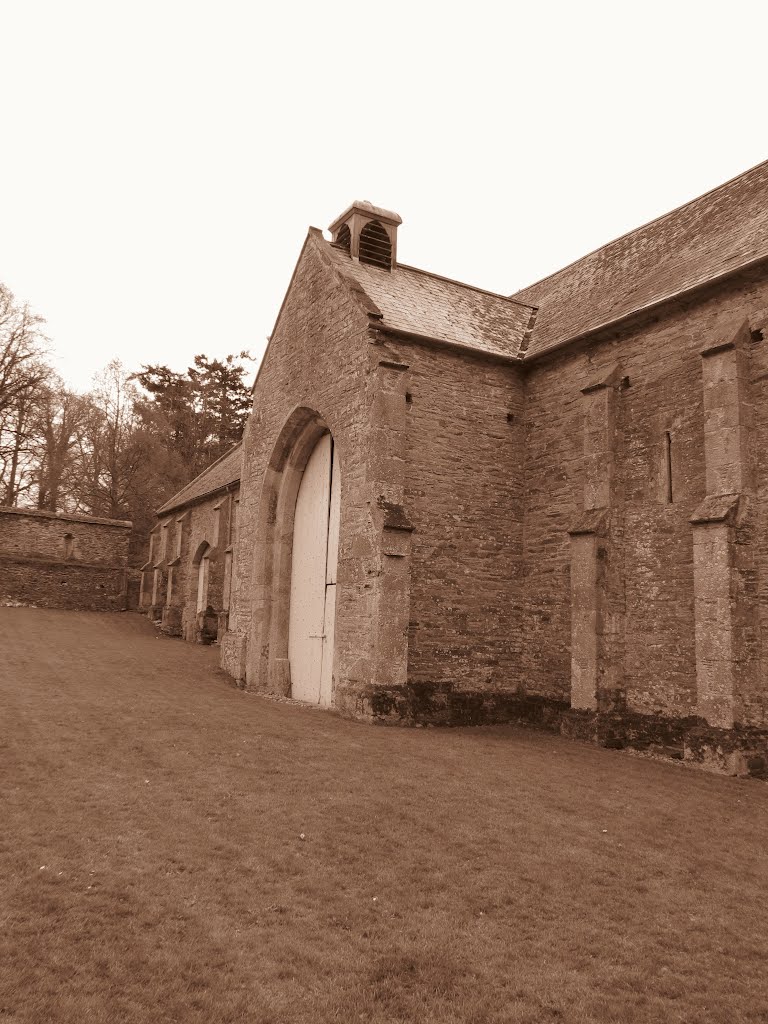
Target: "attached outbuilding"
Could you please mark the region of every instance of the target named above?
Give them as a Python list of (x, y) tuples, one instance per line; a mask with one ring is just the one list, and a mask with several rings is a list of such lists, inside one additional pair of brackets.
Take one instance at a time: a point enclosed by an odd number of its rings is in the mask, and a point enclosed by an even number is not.
[(158, 522), (150, 536), (150, 549), (147, 563), (143, 566), (140, 607), (169, 634), (200, 643), (212, 643), (226, 627), (229, 606), (238, 504), (242, 449), (239, 443), (158, 509)]

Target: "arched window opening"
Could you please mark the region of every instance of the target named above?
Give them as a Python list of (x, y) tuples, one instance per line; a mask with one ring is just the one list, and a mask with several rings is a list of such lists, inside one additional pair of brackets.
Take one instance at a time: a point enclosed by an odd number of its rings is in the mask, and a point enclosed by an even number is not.
[(74, 536), (70, 533), (64, 534), (64, 559), (67, 560), (71, 559), (74, 555)]
[(391, 269), (392, 255), (392, 245), (386, 230), (379, 221), (374, 220), (365, 225), (360, 235), (359, 248), (359, 258), (361, 262), (379, 266), (388, 270)]
[(348, 252), (351, 250), (351, 235), (349, 227), (347, 224), (343, 224), (339, 230), (334, 244)]

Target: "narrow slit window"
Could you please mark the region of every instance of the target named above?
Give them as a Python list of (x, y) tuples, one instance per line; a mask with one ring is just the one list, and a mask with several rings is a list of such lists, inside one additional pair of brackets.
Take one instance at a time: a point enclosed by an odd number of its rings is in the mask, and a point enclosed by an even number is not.
[(666, 503), (671, 504), (673, 500), (672, 458), (672, 440), (670, 431), (666, 431), (664, 438), (664, 459), (665, 481), (665, 497)]

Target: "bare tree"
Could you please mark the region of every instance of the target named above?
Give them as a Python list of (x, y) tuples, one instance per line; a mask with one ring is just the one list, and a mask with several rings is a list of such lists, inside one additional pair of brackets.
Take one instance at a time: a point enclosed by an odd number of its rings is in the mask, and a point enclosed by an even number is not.
[(20, 305), (6, 286), (0, 284), (0, 501), (13, 506), (32, 486), (31, 468), (32, 456), (30, 448), (36, 396), (39, 389), (51, 373), (43, 358), (46, 340), (41, 330), (42, 318), (32, 313), (27, 305)]
[(43, 361), (45, 338), (41, 330), (43, 319), (30, 311), (28, 305), (19, 305), (8, 288), (0, 283), (0, 415), (4, 414), (22, 396), (31, 394), (39, 384), (43, 382), (50, 371)]
[(130, 518), (137, 483), (144, 471), (149, 439), (143, 429), (136, 410), (137, 390), (119, 360), (112, 360), (95, 379), (95, 386), (86, 398), (88, 403), (78, 435), (78, 494), (80, 507), (91, 514), (115, 518)]
[(59, 512), (69, 501), (75, 482), (72, 478), (79, 437), (88, 415), (89, 409), (87, 400), (65, 389), (62, 381), (56, 380), (54, 386), (47, 385), (40, 389), (36, 398), (33, 425), (34, 438), (31, 446), (35, 462), (35, 481), (37, 485), (37, 508)]
[(34, 393), (20, 392), (0, 416), (0, 479), (2, 483), (2, 503), (11, 506), (16, 505), (22, 495), (30, 489), (32, 484), (30, 472), (32, 461), (32, 430)]
[(84, 406), (76, 433), (76, 447), (71, 475), (67, 475), (66, 491), (76, 501), (71, 510), (110, 518), (131, 519), (134, 525), (131, 546), (131, 557), (140, 560), (144, 554), (148, 535), (155, 522), (154, 510), (188, 479), (176, 454), (168, 449), (153, 423), (140, 410), (142, 400), (120, 361), (112, 361), (96, 378), (93, 390), (83, 398)]

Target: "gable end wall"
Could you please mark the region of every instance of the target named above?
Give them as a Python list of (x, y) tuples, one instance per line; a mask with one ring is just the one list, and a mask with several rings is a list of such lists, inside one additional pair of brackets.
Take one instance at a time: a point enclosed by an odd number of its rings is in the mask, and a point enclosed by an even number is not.
[(368, 340), (368, 319), (346, 286), (310, 240), (303, 251), (255, 385), (253, 407), (244, 443), (236, 566), (234, 574), (229, 629), (222, 643), (222, 666), (239, 681), (253, 686), (260, 652), (249, 650), (256, 589), (253, 576), (255, 560), (263, 555), (256, 529), (266, 471), (286, 422), (297, 407), (305, 407), (318, 413), (329, 427), (340, 455), (342, 506), (337, 597), (337, 656), (343, 672), (335, 684), (340, 702), (346, 689), (354, 707), (355, 695), (370, 675), (367, 655), (370, 626), (369, 589), (376, 572), (367, 471), (370, 422), (370, 376), (378, 358)]

